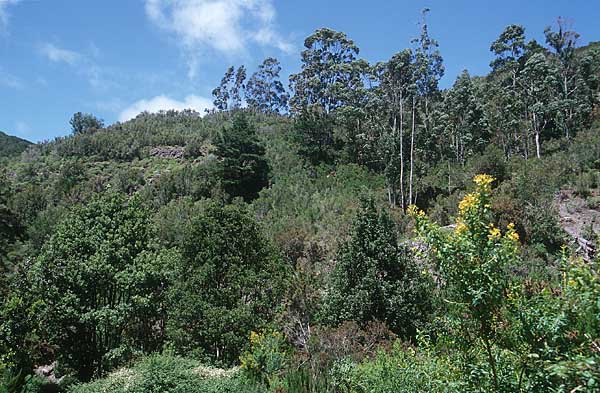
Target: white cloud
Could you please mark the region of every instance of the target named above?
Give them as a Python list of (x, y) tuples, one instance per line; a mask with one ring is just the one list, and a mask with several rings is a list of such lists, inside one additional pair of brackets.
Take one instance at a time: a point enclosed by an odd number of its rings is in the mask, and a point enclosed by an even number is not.
[(200, 113), (204, 113), (205, 109), (209, 109), (213, 107), (212, 100), (204, 97), (193, 95), (189, 95), (182, 101), (176, 100), (164, 95), (160, 95), (147, 100), (143, 99), (136, 102), (122, 111), (119, 116), (119, 121), (123, 122), (131, 119), (135, 117), (140, 113), (145, 111), (150, 112), (157, 112), (161, 110), (167, 110), (172, 109), (176, 110), (193, 109)]
[(90, 54), (78, 52), (60, 47), (52, 43), (44, 43), (39, 46), (39, 53), (50, 61), (57, 63), (63, 63), (74, 68), (76, 73), (86, 79), (93, 89), (100, 90), (106, 90), (110, 87), (114, 87), (115, 83), (110, 80), (107, 76), (107, 70), (103, 67), (99, 66), (95, 60), (100, 54), (100, 49), (90, 42), (89, 49)]
[(8, 6), (16, 4), (16, 3), (21, 0), (0, 0), (0, 33), (4, 32), (8, 24), (9, 16), (8, 12), (7, 10)]
[(76, 64), (82, 57), (78, 52), (73, 51), (58, 47), (51, 43), (46, 43), (40, 46), (40, 52), (50, 60), (54, 62), (63, 62), (72, 65)]
[(247, 44), (252, 42), (265, 46), (272, 46), (289, 53), (293, 48), (276, 30), (274, 24), (276, 12), (271, 0), (145, 0), (146, 14), (151, 21), (163, 29), (174, 34), (181, 44), (188, 60), (189, 76), (193, 78), (202, 51), (207, 48), (229, 55), (242, 53), (247, 50)]

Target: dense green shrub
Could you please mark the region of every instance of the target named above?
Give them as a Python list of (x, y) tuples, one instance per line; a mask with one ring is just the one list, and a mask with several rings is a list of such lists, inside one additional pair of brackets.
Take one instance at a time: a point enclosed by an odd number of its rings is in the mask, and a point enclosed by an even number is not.
[(220, 186), (220, 170), (218, 164), (213, 158), (199, 164), (191, 164), (187, 163), (164, 171), (154, 178), (149, 183), (142, 191), (143, 198), (147, 200), (155, 207), (161, 207), (172, 201), (182, 197), (189, 196), (196, 200), (210, 197), (217, 191)]
[(169, 309), (167, 332), (170, 342), (178, 353), (193, 354), (205, 357), (219, 363), (231, 364), (236, 361), (243, 350), (251, 331), (263, 329), (274, 318), (285, 287), (288, 270), (256, 223), (242, 207), (231, 205), (223, 206), (212, 202), (197, 216), (193, 217), (185, 235), (178, 246), (181, 251), (181, 258), (174, 267), (172, 283), (168, 293)]
[(35, 309), (36, 329), (47, 343), (56, 350), (56, 354), (62, 367), (74, 369), (78, 376), (86, 380), (121, 362), (136, 351), (154, 349), (160, 339), (153, 334), (155, 323), (161, 318), (157, 304), (152, 304), (161, 288), (154, 286), (162, 281), (156, 278), (162, 268), (156, 261), (165, 262), (162, 257), (155, 255), (149, 256), (151, 235), (148, 214), (136, 199), (127, 201), (121, 194), (108, 194), (92, 201), (85, 206), (76, 207), (64, 218), (29, 269), (28, 278), (30, 286), (22, 296), (30, 301), (31, 307)]
[(235, 370), (222, 370), (209, 368), (194, 360), (164, 355), (153, 355), (142, 359), (130, 368), (126, 368), (115, 371), (104, 378), (91, 383), (78, 385), (70, 389), (69, 393), (100, 393), (104, 392), (121, 393), (257, 393), (265, 391), (244, 381), (239, 372)]
[(195, 141), (199, 138), (207, 138), (210, 132), (205, 125), (206, 121), (200, 117), (199, 113), (188, 110), (182, 111), (164, 111), (152, 114), (147, 112), (139, 114), (136, 118), (124, 123), (117, 123), (95, 132), (87, 133), (80, 133), (71, 137), (59, 138), (44, 148), (48, 151), (53, 151), (62, 157), (77, 157), (81, 158), (92, 157), (99, 160), (131, 160), (135, 158), (143, 158), (147, 153), (144, 148), (158, 146), (185, 146), (188, 142)]
[(461, 379), (460, 370), (449, 356), (442, 353), (436, 353), (424, 348), (419, 349), (407, 348), (397, 342), (391, 352), (379, 352), (373, 359), (367, 359), (360, 363), (344, 362), (339, 362), (331, 369), (331, 385), (335, 388), (331, 391), (350, 393), (383, 393), (392, 392), (396, 393), (433, 392), (466, 392), (465, 387)]
[(27, 149), (31, 144), (31, 142), (25, 140), (14, 136), (10, 136), (1, 131), (0, 132), (0, 157), (5, 158), (17, 156)]
[(322, 312), (323, 320), (332, 324), (338, 324), (344, 321), (352, 320), (364, 324), (370, 321), (381, 321), (386, 323), (392, 331), (407, 339), (415, 336), (416, 330), (428, 317), (431, 311), (431, 304), (428, 294), (428, 285), (427, 276), (422, 277), (417, 268), (415, 260), (408, 247), (399, 245), (394, 224), (389, 215), (384, 211), (378, 212), (373, 200), (364, 200), (356, 218), (348, 239), (341, 246), (324, 308)]
[(256, 332), (252, 331), (250, 334), (250, 345), (247, 351), (240, 356), (241, 369), (250, 379), (266, 386), (272, 386), (278, 382), (280, 376), (289, 363), (289, 348), (282, 333), (273, 331), (269, 332)]

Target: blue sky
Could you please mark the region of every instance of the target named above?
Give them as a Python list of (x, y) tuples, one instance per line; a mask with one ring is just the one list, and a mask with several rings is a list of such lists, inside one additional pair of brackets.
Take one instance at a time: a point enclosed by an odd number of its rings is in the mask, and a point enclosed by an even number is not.
[(507, 24), (524, 24), (528, 37), (543, 42), (543, 29), (561, 16), (568, 18), (581, 36), (581, 45), (600, 40), (600, 2), (593, 0), (509, 0), (497, 1), (469, 0), (206, 0), (0, 0), (0, 130), (34, 141), (49, 139), (69, 133), (68, 120), (75, 111), (92, 112), (109, 123), (130, 118), (140, 111), (191, 107), (200, 110), (211, 103), (210, 93), (228, 66), (245, 64), (251, 73), (266, 56), (276, 57), (282, 62), (284, 77), (300, 69), (299, 54), (304, 38), (318, 28), (327, 27), (343, 31), (361, 47), (361, 56), (372, 62), (385, 60), (398, 51), (410, 46), (410, 39), (417, 35), (421, 8), (431, 8), (428, 19), (431, 35), (439, 41), (446, 68), (442, 86), (447, 88), (464, 68), (477, 75), (488, 73), (491, 57), (489, 46)]

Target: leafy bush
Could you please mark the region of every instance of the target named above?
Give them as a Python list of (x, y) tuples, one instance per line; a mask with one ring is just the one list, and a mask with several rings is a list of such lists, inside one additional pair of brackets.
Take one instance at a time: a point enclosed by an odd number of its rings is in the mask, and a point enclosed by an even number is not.
[(417, 232), (431, 248), (432, 255), (439, 264), (439, 269), (445, 282), (449, 285), (454, 296), (455, 307), (459, 309), (459, 314), (463, 314), (461, 330), (465, 335), (465, 339), (470, 340), (474, 337), (480, 339), (486, 350), (495, 390), (499, 388), (499, 375), (493, 348), (493, 344), (497, 337), (499, 327), (497, 317), (503, 305), (508, 282), (505, 269), (517, 259), (517, 246), (519, 238), (514, 228), (514, 224), (510, 223), (504, 235), (491, 222), (492, 217), (491, 204), (491, 184), (495, 179), (488, 175), (479, 175), (474, 178), (476, 185), (475, 191), (466, 195), (459, 204), (459, 215), (453, 232), (445, 232), (427, 218), (424, 213), (414, 206), (409, 209), (411, 215), (415, 218)]
[(394, 223), (385, 211), (378, 212), (373, 200), (364, 200), (361, 208), (357, 215), (348, 240), (344, 242), (340, 250), (322, 316), (327, 323), (338, 324), (344, 321), (352, 320), (362, 324), (372, 321), (383, 321), (396, 333), (406, 339), (414, 337), (416, 330), (428, 317), (431, 311), (431, 304), (428, 294), (428, 282), (418, 271), (414, 257), (407, 247), (399, 246)]
[(284, 291), (288, 270), (263, 234), (260, 228), (244, 208), (233, 205), (222, 206), (212, 201), (198, 216), (193, 217), (180, 244), (172, 244), (181, 250), (181, 257), (174, 267), (168, 295), (168, 313), (167, 332), (170, 342), (178, 353), (186, 354), (193, 353), (219, 363), (230, 364), (237, 361), (247, 342), (247, 338), (251, 331), (263, 329), (273, 320)]
[(61, 222), (28, 271), (29, 286), (21, 296), (29, 301), (31, 313), (35, 316), (35, 329), (50, 346), (58, 349), (59, 363), (76, 371), (77, 375), (86, 380), (112, 367), (139, 350), (156, 348), (161, 339), (160, 334), (155, 334), (155, 324), (162, 319), (156, 300), (163, 289), (159, 286), (162, 266), (168, 258), (157, 255), (147, 256), (151, 252), (150, 241), (151, 237), (148, 213), (135, 198), (129, 201), (121, 194), (108, 194), (93, 200), (88, 205), (75, 207)]
[(26, 375), (22, 370), (17, 372), (10, 368), (5, 366), (0, 360), (0, 393), (18, 393), (25, 381)]
[(434, 353), (426, 348), (418, 349), (404, 347), (400, 342), (396, 342), (391, 352), (379, 352), (373, 359), (367, 359), (360, 363), (338, 362), (331, 371), (331, 384), (336, 391), (348, 393), (385, 393), (392, 392), (397, 393), (432, 392), (464, 392), (465, 388), (461, 379), (460, 370), (449, 356), (439, 353)]
[(139, 361), (130, 368), (126, 368), (115, 371), (104, 378), (91, 383), (77, 385), (70, 389), (70, 393), (100, 393), (104, 392), (119, 393), (254, 393), (265, 392), (260, 388), (252, 385), (244, 380), (238, 371), (214, 369), (206, 367), (194, 360), (166, 355), (151, 355)]
[(258, 333), (254, 331), (250, 333), (250, 347), (240, 358), (241, 368), (248, 377), (256, 382), (270, 386), (276, 383), (283, 369), (287, 366), (289, 354), (289, 349), (283, 335), (277, 332), (268, 332)]

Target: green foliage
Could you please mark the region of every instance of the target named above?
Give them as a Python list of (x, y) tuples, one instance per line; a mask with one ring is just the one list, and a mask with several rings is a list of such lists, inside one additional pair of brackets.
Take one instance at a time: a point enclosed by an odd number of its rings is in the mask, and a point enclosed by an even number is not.
[(459, 214), (454, 232), (446, 233), (426, 218), (424, 213), (413, 206), (409, 213), (416, 219), (417, 233), (428, 243), (434, 257), (439, 264), (439, 270), (454, 296), (453, 301), (462, 316), (461, 330), (468, 342), (473, 336), (482, 340), (488, 355), (488, 359), (492, 372), (494, 389), (498, 390), (499, 384), (495, 357), (492, 351), (492, 343), (496, 339), (498, 327), (496, 318), (502, 308), (508, 283), (505, 269), (517, 259), (516, 244), (519, 238), (514, 229), (514, 224), (509, 224), (504, 235), (491, 222), (491, 184), (495, 179), (488, 175), (478, 175), (474, 179), (477, 186), (475, 191), (467, 195), (459, 204)]
[[(229, 68), (214, 94), (216, 110), (203, 116), (191, 110), (142, 113), (134, 119), (107, 126), (91, 115), (77, 113), (72, 120), (73, 135), (34, 145), (0, 134), (0, 372), (5, 391), (39, 390), (43, 380), (29, 375), (34, 367), (57, 361), (56, 376), (77, 375), (85, 381), (138, 358), (142, 361), (96, 382), (76, 387), (74, 391), (276, 391), (280, 392), (511, 391), (552, 392), (598, 390), (599, 316), (598, 262), (558, 255), (573, 229), (563, 211), (570, 198), (586, 198), (590, 209), (597, 206), (600, 162), (600, 132), (589, 128), (598, 114), (600, 68), (598, 44), (577, 48), (578, 35), (560, 19), (557, 29), (545, 30), (547, 49), (526, 37), (523, 26), (509, 25), (492, 45), (492, 72), (484, 78), (461, 74), (453, 87), (441, 92), (438, 86), (444, 67), (437, 43), (429, 34), (425, 8), (418, 38), (385, 62), (372, 65), (359, 58), (359, 49), (344, 33), (322, 28), (306, 39), (300, 73), (290, 76), (292, 98), (284, 91), (278, 61), (269, 57), (246, 82), (246, 67)], [(195, 360), (156, 355), (166, 349), (218, 364), (244, 363), (244, 372), (207, 369)], [(427, 209), (430, 215), (410, 207), (422, 239), (405, 239), (412, 224), (403, 212), (410, 203)], [(478, 177), (474, 192), (470, 180), (476, 173), (488, 173), (496, 178), (493, 196), (489, 177)], [(594, 226), (586, 221), (582, 237), (595, 240)], [(251, 331), (284, 333), (254, 335), (249, 345), (247, 339)], [(358, 194), (373, 195), (361, 208)], [(397, 335), (411, 343), (391, 345)], [(256, 382), (244, 384), (249, 374)]]
[(209, 131), (207, 126), (212, 120), (201, 118), (199, 113), (190, 110), (178, 111), (169, 110), (152, 114), (145, 112), (140, 114), (135, 118), (124, 123), (117, 123), (92, 133), (80, 133), (70, 137), (58, 138), (53, 142), (40, 146), (43, 153), (55, 152), (62, 157), (76, 157), (83, 158), (92, 157), (102, 160), (130, 160), (147, 157), (149, 147), (162, 146), (180, 146), (184, 147), (189, 143), (197, 143), (198, 138), (205, 139)]
[(364, 200), (354, 222), (348, 241), (341, 246), (323, 313), (323, 320), (336, 324), (346, 320), (352, 320), (362, 323), (378, 320), (384, 322), (395, 332), (404, 338), (414, 337), (418, 326), (427, 319), (431, 307), (426, 294), (428, 290), (427, 282), (417, 271), (416, 264), (410, 252), (404, 247), (399, 246), (395, 226), (390, 217), (383, 211), (378, 213), (373, 200)]
[(287, 269), (262, 234), (259, 227), (243, 208), (234, 205), (222, 206), (212, 202), (200, 215), (194, 217), (179, 247), (181, 251), (181, 258), (175, 266), (173, 272), (173, 284), (169, 289), (169, 316), (167, 331), (170, 342), (179, 353), (193, 353), (204, 356), (218, 363), (230, 364), (237, 360), (251, 331), (262, 329), (273, 319), (284, 288)]
[(25, 376), (23, 372), (15, 372), (0, 362), (0, 393), (21, 393), (21, 386), (24, 384)]
[(213, 89), (212, 94), (214, 98), (213, 104), (217, 110), (222, 111), (240, 109), (245, 88), (244, 82), (246, 78), (246, 68), (242, 65), (237, 70), (232, 66), (227, 69), (222, 79), (220, 84), (217, 88)]
[(283, 335), (278, 332), (265, 332), (259, 333), (252, 331), (250, 334), (250, 348), (240, 356), (241, 369), (250, 379), (267, 386), (274, 386), (277, 382), (281, 373), (288, 364), (289, 350)]
[(73, 135), (77, 135), (92, 132), (102, 129), (104, 125), (103, 121), (97, 118), (91, 114), (85, 114), (81, 112), (76, 112), (72, 117), (69, 122), (71, 126)]
[(246, 98), (249, 108), (257, 110), (266, 113), (284, 113), (287, 109), (289, 95), (285, 92), (285, 88), (279, 79), (279, 75), (281, 68), (279, 61), (277, 59), (269, 57), (260, 65), (258, 71), (253, 74), (249, 80), (246, 87)]
[(448, 355), (438, 354), (426, 348), (419, 350), (412, 348), (405, 348), (398, 341), (390, 353), (380, 352), (372, 359), (367, 359), (360, 363), (339, 362), (331, 371), (332, 375), (332, 384), (336, 391), (348, 393), (420, 392), (464, 392), (465, 388), (460, 379), (460, 371)]
[(13, 157), (18, 155), (25, 151), (32, 143), (26, 140), (13, 136), (8, 135), (0, 131), (0, 158), (6, 158)]
[(232, 128), (224, 129), (221, 139), (216, 142), (216, 155), (221, 161), (222, 187), (232, 197), (243, 197), (247, 202), (257, 197), (260, 190), (268, 184), (269, 165), (264, 157), (265, 151), (256, 138), (256, 129), (250, 125), (244, 115), (240, 114), (234, 118)]
[[(371, 190), (381, 190), (383, 186), (383, 178), (356, 164), (340, 165), (334, 168), (323, 166), (315, 168), (303, 165), (297, 155), (280, 153), (273, 165), (273, 185), (261, 192), (259, 198), (252, 203), (253, 212), (263, 221), (268, 232), (282, 250), (288, 249), (302, 237), (307, 244), (318, 244), (326, 254), (333, 255), (344, 232), (348, 230), (359, 204), (358, 195)], [(290, 236), (295, 233), (299, 234), (294, 238)]]
[(155, 257), (162, 261), (160, 256), (149, 256), (151, 235), (148, 231), (148, 214), (136, 200), (127, 201), (120, 194), (108, 194), (91, 201), (88, 205), (74, 208), (58, 226), (29, 270), (28, 277), (31, 286), (28, 295), (35, 312), (37, 329), (47, 342), (56, 349), (59, 360), (63, 366), (75, 370), (81, 378), (88, 379), (119, 363), (133, 352), (153, 349), (161, 339), (153, 334), (155, 324), (160, 321), (157, 304), (152, 304), (161, 288), (152, 284), (160, 283), (160, 271), (156, 271)]
[(152, 355), (142, 359), (130, 368), (121, 369), (110, 374), (105, 378), (89, 383), (75, 386), (68, 391), (74, 393), (97, 393), (110, 391), (116, 393), (236, 393), (256, 393), (265, 391), (245, 382), (236, 370), (224, 370), (208, 368), (194, 360), (166, 355)]
[(19, 238), (22, 232), (22, 228), (17, 216), (13, 210), (8, 205), (8, 199), (11, 193), (9, 182), (4, 177), (2, 173), (0, 173), (0, 294), (4, 295), (4, 287), (3, 283), (8, 266), (7, 259), (9, 246)]
[(321, 108), (325, 113), (329, 114), (342, 105), (353, 84), (361, 82), (357, 75), (356, 68), (358, 64), (356, 57), (360, 51), (351, 39), (347, 38), (346, 34), (325, 28), (317, 30), (304, 41), (305, 50), (301, 53), (302, 67), (301, 72), (290, 76), (290, 84), (294, 94), (290, 102), (292, 111), (299, 114), (302, 109), (313, 105)]
[(336, 111), (355, 104), (361, 97), (359, 93), (363, 91), (365, 72), (368, 65), (365, 61), (356, 59), (360, 49), (343, 32), (339, 32), (326, 28), (320, 28), (304, 40), (304, 49), (301, 54), (302, 68), (299, 73), (290, 75), (290, 87), (293, 93), (290, 99), (290, 111), (297, 116), (296, 130), (301, 147), (301, 151), (312, 163), (330, 162), (334, 156), (335, 144), (334, 131)]
[(141, 191), (143, 198), (151, 202), (154, 206), (159, 207), (166, 205), (170, 202), (182, 197), (190, 197), (196, 200), (213, 196), (221, 184), (221, 169), (219, 163), (213, 158), (198, 164), (186, 164), (182, 166), (177, 166), (168, 171), (164, 171)]
[(462, 74), (458, 76), (452, 89), (446, 94), (443, 106), (443, 113), (440, 117), (440, 127), (443, 127), (443, 131), (451, 143), (451, 149), (452, 159), (456, 162), (464, 164), (466, 158), (476, 153), (481, 153), (484, 149), (489, 140), (489, 136), (486, 135), (487, 129), (483, 112), (482, 102), (477, 95), (476, 86), (466, 69)]
[(43, 393), (58, 392), (60, 391), (58, 386), (48, 381), (43, 378), (36, 375), (30, 375), (26, 377), (26, 381), (20, 393)]
[(517, 383), (527, 391), (573, 391), (589, 389), (593, 392), (599, 376), (597, 366), (599, 359), (596, 341), (600, 330), (599, 320), (600, 310), (597, 300), (600, 288), (597, 273), (597, 262), (586, 263), (576, 258), (569, 258), (565, 255), (561, 263), (563, 276), (559, 286), (548, 288), (539, 283), (529, 281), (521, 286), (514, 286), (508, 294), (510, 309), (510, 330), (509, 343), (515, 356), (514, 363), (519, 365), (523, 371)]

